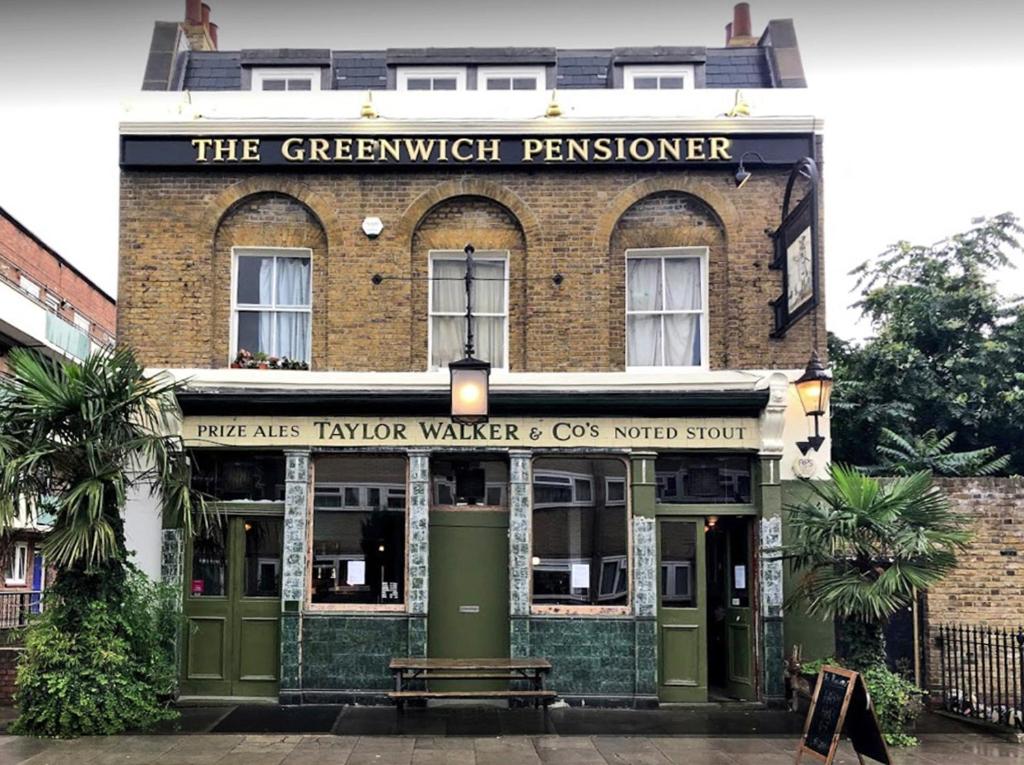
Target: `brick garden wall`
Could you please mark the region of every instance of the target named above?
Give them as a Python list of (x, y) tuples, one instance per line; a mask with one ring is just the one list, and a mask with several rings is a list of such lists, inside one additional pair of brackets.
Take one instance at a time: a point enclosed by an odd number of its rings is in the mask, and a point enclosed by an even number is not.
[(0, 706), (8, 706), (12, 704), (14, 695), (17, 663), (23, 649), (12, 647), (0, 647)]
[(1016, 627), (1024, 622), (1024, 478), (946, 478), (937, 481), (948, 493), (956, 509), (974, 519), (974, 539), (968, 550), (961, 554), (959, 567), (939, 585), (927, 593), (929, 679), (933, 683), (937, 680), (938, 656), (932, 633), (935, 626), (950, 622), (997, 627)]
[[(547, 169), (464, 172), (438, 170), (244, 175), (210, 169), (192, 172), (124, 171), (121, 178), (119, 340), (135, 347), (147, 366), (220, 367), (229, 365), (230, 246), (244, 244), (311, 247), (314, 256), (312, 369), (359, 371), (418, 371), (426, 369), (426, 287), (419, 281), (389, 281), (375, 288), (369, 282), (374, 273), (402, 276), (426, 274), (428, 250), (464, 247), (509, 249), (511, 276), (529, 278), (510, 284), (510, 366), (513, 371), (615, 371), (624, 366), (624, 250), (631, 247), (702, 245), (709, 247), (711, 368), (803, 368), (809, 348), (824, 346), (824, 304), (780, 340), (768, 339), (772, 319), (769, 301), (781, 294), (781, 273), (767, 268), (773, 252), (764, 229), (777, 227), (788, 170), (761, 170), (739, 191), (728, 171)], [(386, 228), (376, 240), (364, 236), (360, 224), (365, 216), (380, 216)], [(548, 278), (558, 270), (568, 278), (559, 289)]]

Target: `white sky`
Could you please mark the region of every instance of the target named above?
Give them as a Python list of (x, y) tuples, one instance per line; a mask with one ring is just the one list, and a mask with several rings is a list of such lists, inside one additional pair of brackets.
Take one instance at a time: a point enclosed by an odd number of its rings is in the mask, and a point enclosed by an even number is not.
[[(825, 119), (826, 280), (829, 328), (846, 337), (868, 331), (848, 308), (852, 283), (846, 272), (900, 238), (926, 244), (968, 227), (972, 218), (1010, 211), (1024, 218), (1024, 130), (1024, 4), (1018, 0), (935, 1), (901, 0), (832, 3), (825, 0), (752, 0), (755, 35), (773, 18), (794, 18), (808, 81)], [(107, 290), (116, 293), (117, 247), (117, 125), (120, 100), (140, 90), (153, 21), (183, 19), (185, 0), (0, 0), (0, 205)], [(220, 25), (220, 48), (271, 47), (381, 48), (390, 46), (543, 45), (566, 47), (673, 44), (718, 46), (732, 14), (732, 0), (515, 0), (239, 0), (211, 0), (213, 20)], [(1010, 272), (1001, 282), (1008, 293), (1024, 292), (1024, 273)]]

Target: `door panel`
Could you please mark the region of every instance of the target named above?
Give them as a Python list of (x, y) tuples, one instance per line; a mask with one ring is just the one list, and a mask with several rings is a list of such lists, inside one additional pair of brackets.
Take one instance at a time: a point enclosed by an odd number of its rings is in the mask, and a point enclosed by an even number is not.
[(225, 618), (221, 616), (208, 616), (204, 617), (189, 617), (187, 621), (189, 639), (187, 648), (188, 658), (187, 679), (192, 680), (226, 680), (227, 672), (225, 664), (227, 631)]
[(282, 543), (282, 518), (229, 516), (217, 526), (188, 543), (186, 553), (185, 601), (186, 633), (182, 688), (183, 695), (238, 696), (272, 696), (278, 693), (279, 661), (280, 566)]
[(278, 669), (279, 631), (277, 618), (254, 617), (240, 619), (240, 656), (239, 681), (272, 681), (277, 680)]
[(665, 519), (658, 522), (659, 575), (658, 579), (659, 697), (662, 702), (701, 702), (707, 700), (706, 621), (705, 606), (706, 590), (703, 519)]
[[(428, 634), (428, 656), (442, 658), (500, 658), (509, 656), (508, 527), (508, 513), (492, 511), (435, 511), (431, 511)], [(476, 681), (434, 681), (431, 690), (498, 689), (507, 687), (507, 683)]]
[(755, 699), (753, 676), (752, 580), (752, 521), (748, 518), (738, 518), (727, 526), (728, 574), (728, 597), (726, 611), (728, 694), (733, 697), (746, 700)]

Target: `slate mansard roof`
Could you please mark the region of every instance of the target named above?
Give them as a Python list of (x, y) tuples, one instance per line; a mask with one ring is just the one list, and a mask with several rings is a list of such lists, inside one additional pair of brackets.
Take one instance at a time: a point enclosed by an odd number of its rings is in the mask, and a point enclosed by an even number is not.
[(479, 66), (520, 66), (545, 67), (547, 89), (602, 89), (623, 87), (624, 67), (634, 65), (692, 65), (695, 88), (759, 88), (806, 87), (793, 22), (785, 19), (770, 21), (760, 38), (747, 37), (743, 43), (717, 48), (674, 46), (629, 47), (598, 49), (566, 49), (527, 47), (481, 48), (395, 48), (379, 50), (277, 49), (245, 49), (238, 51), (223, 51), (192, 45), (179, 23), (156, 22), (143, 85), (143, 90), (237, 91), (250, 89), (253, 67), (320, 67), (322, 74), (321, 89), (348, 90), (395, 90), (397, 68), (409, 66), (454, 66), (472, 68)]
[[(285, 56), (292, 51), (192, 51), (187, 53), (180, 90), (241, 90), (243, 66), (330, 66), (332, 75), (331, 90), (393, 90), (393, 84), (389, 85), (389, 69), (403, 65), (390, 61), (391, 51), (329, 51), (323, 62)], [(768, 50), (764, 47), (708, 49), (700, 61), (690, 61), (704, 70), (704, 88), (765, 88), (780, 87), (773, 80)], [(617, 61), (613, 50), (558, 50), (553, 64), (556, 72), (555, 87), (562, 89), (600, 89), (614, 87), (613, 68), (623, 63)], [(473, 61), (434, 54), (433, 63), (437, 66), (463, 66)], [(529, 65), (539, 63), (528, 57), (518, 60), (510, 56), (503, 65)], [(414, 65), (426, 65), (430, 54), (417, 60)], [(643, 63), (658, 64), (658, 59), (653, 56)]]

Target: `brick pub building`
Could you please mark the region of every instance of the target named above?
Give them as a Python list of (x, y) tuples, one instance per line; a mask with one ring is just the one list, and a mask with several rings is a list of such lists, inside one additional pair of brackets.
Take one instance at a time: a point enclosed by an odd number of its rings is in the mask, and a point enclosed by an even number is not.
[[(144, 90), (121, 123), (120, 341), (136, 348), (146, 366), (185, 379), (183, 431), (193, 448), (196, 485), (217, 498), (224, 523), (195, 540), (160, 524), (145, 498), (135, 498), (129, 516), (143, 566), (182, 586), (181, 686), (184, 695), (276, 696), (285, 703), (386, 701), (392, 657), (544, 657), (553, 665), (548, 685), (568, 701), (641, 706), (719, 698), (780, 700), (787, 646), (799, 642), (810, 654), (830, 651), (831, 629), (783, 608), (786, 573), (771, 553), (783, 540), (781, 508), (797, 489), (796, 477), (822, 474), (829, 444), (803, 458), (796, 446), (810, 428), (792, 384), (825, 340), (821, 241), (816, 218), (791, 245), (804, 259), (780, 271), (774, 238), (795, 164), (808, 157), (821, 166), (821, 125), (809, 109), (793, 22), (773, 21), (755, 37), (746, 4), (739, 5), (725, 46), (565, 50), (552, 48), (220, 51), (208, 6), (188, 2), (185, 22), (156, 23)], [(490, 420), (480, 426), (452, 424), (447, 364), (464, 356), (467, 246), (473, 246), (475, 353), (491, 364)], [(792, 198), (811, 198), (801, 177)]]

